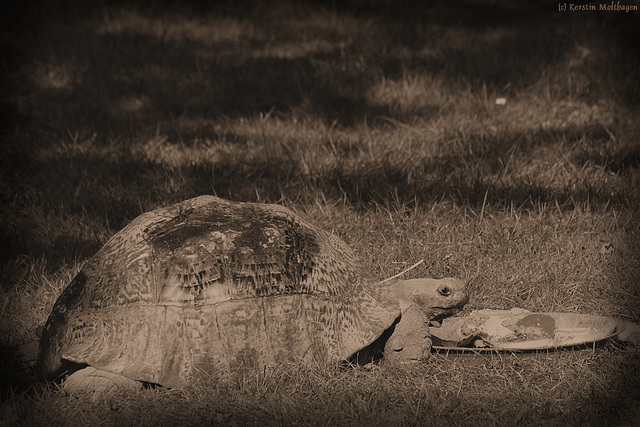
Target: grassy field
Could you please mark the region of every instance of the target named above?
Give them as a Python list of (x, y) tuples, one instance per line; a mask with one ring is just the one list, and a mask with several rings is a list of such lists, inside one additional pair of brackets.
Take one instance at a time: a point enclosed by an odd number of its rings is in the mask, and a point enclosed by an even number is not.
[(459, 277), (468, 280), (471, 300), (466, 309), (523, 307), (530, 310), (598, 314), (640, 322), (640, 47), (639, 12), (559, 12), (556, 2), (481, 0), (398, 3), (354, 0), (322, 7), (307, 2), (231, 2), (136, 5), (114, 2), (38, 3), (3, 12), (2, 127), (0, 182), (0, 346), (2, 355), (0, 423), (24, 425), (220, 424), (225, 425), (623, 425), (640, 423), (640, 352), (613, 342), (600, 349), (521, 356), (433, 357), (414, 367), (400, 367), (382, 363), (370, 369), (290, 365), (212, 389), (148, 390), (98, 399), (64, 395), (53, 386), (39, 383), (16, 360), (16, 345), (33, 340), (63, 288), (105, 241), (140, 213), (205, 193), (234, 200), (280, 203), (344, 238), (381, 280), (421, 260), (426, 261), (408, 276)]

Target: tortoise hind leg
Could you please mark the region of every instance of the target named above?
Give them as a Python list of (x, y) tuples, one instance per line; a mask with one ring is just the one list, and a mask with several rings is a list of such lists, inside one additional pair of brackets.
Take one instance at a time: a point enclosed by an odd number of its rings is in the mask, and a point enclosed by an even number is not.
[(142, 388), (142, 383), (133, 380), (120, 375), (101, 370), (88, 366), (75, 372), (65, 379), (62, 385), (62, 390), (69, 394), (92, 393), (92, 400), (96, 400), (104, 395), (114, 392), (120, 392), (135, 391)]

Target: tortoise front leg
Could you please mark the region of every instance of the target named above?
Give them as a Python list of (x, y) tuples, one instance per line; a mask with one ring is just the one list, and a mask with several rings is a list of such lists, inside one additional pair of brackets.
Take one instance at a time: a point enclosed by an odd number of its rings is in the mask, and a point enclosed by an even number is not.
[(428, 356), (432, 344), (429, 326), (429, 319), (420, 308), (415, 305), (412, 305), (403, 312), (402, 316), (395, 328), (393, 333), (385, 345), (384, 358), (395, 362), (406, 363), (416, 362)]

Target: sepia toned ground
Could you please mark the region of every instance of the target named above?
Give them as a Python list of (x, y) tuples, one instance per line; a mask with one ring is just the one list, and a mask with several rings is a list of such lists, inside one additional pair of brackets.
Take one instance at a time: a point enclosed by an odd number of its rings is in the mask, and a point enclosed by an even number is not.
[(481, 0), (439, 2), (348, 1), (321, 6), (311, 2), (122, 3), (114, 1), (34, 4), (3, 12), (2, 129), (0, 180), (0, 333), (2, 400), (0, 422), (21, 425), (221, 424), (226, 425), (616, 425), (637, 423), (640, 418), (640, 352), (615, 342), (598, 349), (520, 356), (432, 357), (416, 366), (402, 367), (382, 363), (369, 369), (287, 365), (214, 388), (154, 389), (96, 399), (64, 395), (53, 385), (40, 383), (17, 361), (16, 346), (37, 339), (36, 328), (44, 323), (60, 291), (107, 239), (142, 212), (206, 193), (234, 200), (280, 203), (345, 239), (380, 280), (422, 260), (426, 261), (407, 276), (458, 277), (468, 280), (471, 299), (464, 313), (483, 308), (601, 314), (640, 323), (640, 83), (640, 14), (610, 11), (560, 12), (556, 2)]

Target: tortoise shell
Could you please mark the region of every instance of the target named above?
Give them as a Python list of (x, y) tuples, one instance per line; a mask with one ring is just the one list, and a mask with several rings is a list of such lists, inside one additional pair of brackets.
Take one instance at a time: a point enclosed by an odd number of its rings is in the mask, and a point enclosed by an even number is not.
[(40, 375), (48, 379), (58, 377), (65, 368), (66, 361), (88, 365), (133, 379), (170, 386), (217, 381), (243, 368), (270, 366), (293, 359), (335, 362), (347, 359), (376, 340), (400, 315), (398, 303), (379, 291), (352, 251), (343, 240), (305, 221), (288, 209), (278, 205), (230, 202), (213, 196), (202, 196), (140, 215), (109, 240), (85, 265), (56, 301), (41, 338), (38, 361)]

